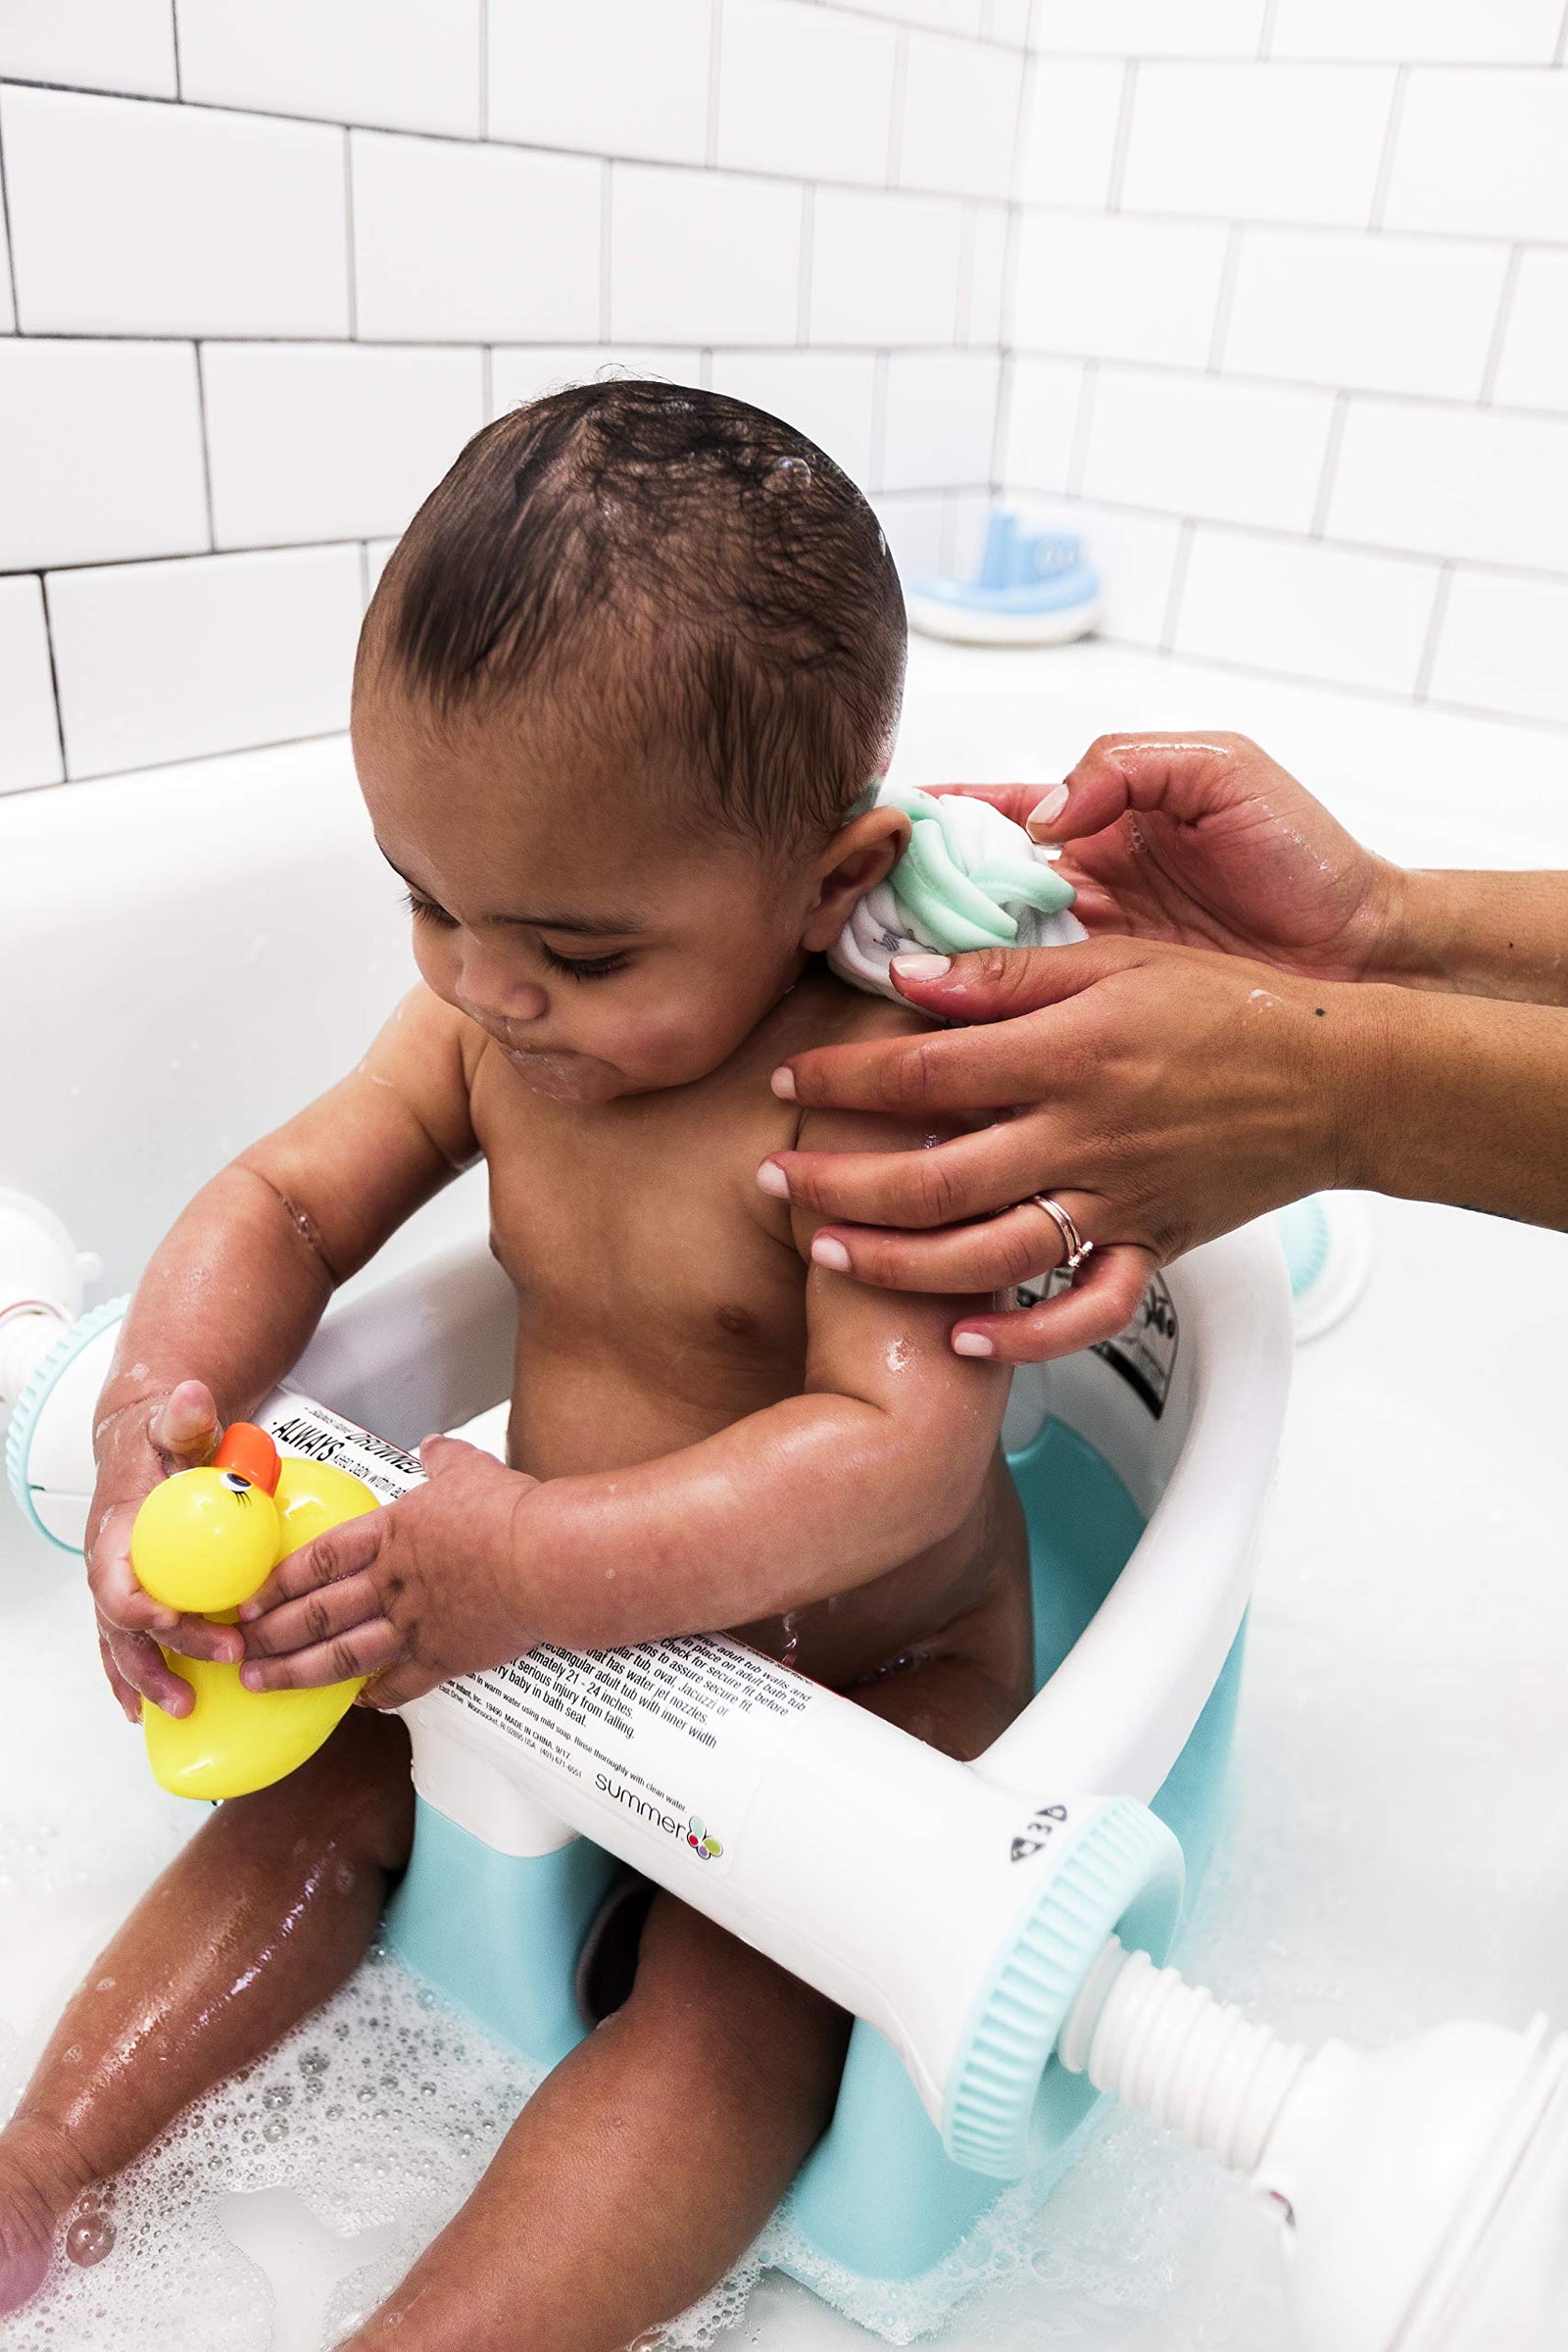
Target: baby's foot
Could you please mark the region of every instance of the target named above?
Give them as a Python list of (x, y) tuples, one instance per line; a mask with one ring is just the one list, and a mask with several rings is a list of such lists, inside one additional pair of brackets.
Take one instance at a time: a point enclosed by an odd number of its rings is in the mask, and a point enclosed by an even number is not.
[(67, 2140), (48, 2126), (24, 2121), (16, 2123), (0, 2133), (0, 2316), (13, 2311), (32, 2297), (48, 2272), (58, 2225), (80, 2196), (84, 2183), (81, 2170)]

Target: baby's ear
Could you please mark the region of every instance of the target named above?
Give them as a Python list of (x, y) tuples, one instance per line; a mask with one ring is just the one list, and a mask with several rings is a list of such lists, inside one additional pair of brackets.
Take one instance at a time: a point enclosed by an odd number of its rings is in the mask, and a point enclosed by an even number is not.
[(878, 806), (841, 827), (822, 851), (816, 869), (817, 890), (803, 929), (801, 945), (809, 952), (824, 952), (838, 937), (855, 905), (885, 878), (910, 843), (911, 823), (904, 811), (892, 806)]

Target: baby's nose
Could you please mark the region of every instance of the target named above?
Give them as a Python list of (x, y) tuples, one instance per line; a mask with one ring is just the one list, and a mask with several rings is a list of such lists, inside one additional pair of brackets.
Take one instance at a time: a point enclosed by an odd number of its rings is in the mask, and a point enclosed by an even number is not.
[(548, 999), (543, 989), (531, 984), (517, 984), (495, 996), (488, 993), (462, 994), (459, 999), (462, 1008), (483, 1027), (504, 1038), (511, 1032), (538, 1021), (548, 1009)]

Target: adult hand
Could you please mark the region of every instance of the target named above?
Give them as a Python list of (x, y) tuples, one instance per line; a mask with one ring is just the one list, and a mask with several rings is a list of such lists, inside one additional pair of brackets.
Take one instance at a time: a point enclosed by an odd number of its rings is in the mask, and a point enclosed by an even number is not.
[(1356, 1152), (1377, 1095), (1390, 991), (1292, 977), (1254, 961), (1149, 941), (1102, 939), (1059, 950), (997, 952), (903, 959), (899, 985), (910, 1002), (961, 1028), (801, 1053), (774, 1074), (775, 1091), (808, 1105), (876, 1107), (909, 1116), (1010, 1111), (995, 1123), (911, 1154), (779, 1152), (792, 1203), (829, 1219), (813, 1239), (812, 1258), (879, 1287), (951, 1293), (1000, 1291), (1059, 1265), (1066, 1251), (1058, 1228), (1030, 1196), (1054, 1196), (1095, 1249), (1075, 1289), (1029, 1310), (964, 1316), (952, 1335), (956, 1350), (1014, 1362), (1044, 1360), (1109, 1337), (1128, 1320), (1152, 1270), (1196, 1245), (1317, 1187), (1356, 1181)]
[(1074, 911), (1092, 934), (1113, 932), (1252, 956), (1287, 970), (1343, 981), (1374, 976), (1397, 954), (1406, 883), (1402, 870), (1363, 849), (1299, 783), (1256, 745), (1241, 735), (1102, 735), (1059, 786), (947, 787), (990, 799), (1040, 842), (1064, 847), (1058, 870), (1079, 894)]
[(87, 1574), (97, 1615), (100, 1651), (107, 1677), (128, 1720), (139, 1721), (144, 1696), (174, 1717), (184, 1716), (194, 1704), (190, 1686), (166, 1664), (163, 1648), (200, 1659), (237, 1662), (243, 1651), (242, 1639), (233, 1627), (215, 1626), (202, 1616), (183, 1614), (154, 1600), (137, 1582), (130, 1564), (130, 1532), (141, 1501), (165, 1477), (206, 1463), (216, 1446), (220, 1426), (212, 1393), (200, 1381), (186, 1380), (160, 1396), (138, 1395), (117, 1407), (113, 1403), (116, 1382), (104, 1393), (110, 1407), (94, 1431), (99, 1474), (88, 1515)]

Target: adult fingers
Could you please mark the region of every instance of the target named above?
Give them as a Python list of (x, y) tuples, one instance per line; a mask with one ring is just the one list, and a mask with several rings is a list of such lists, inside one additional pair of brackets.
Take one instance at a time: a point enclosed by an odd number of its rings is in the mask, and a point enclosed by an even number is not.
[(966, 1317), (955, 1326), (950, 1341), (956, 1352), (1016, 1364), (1051, 1361), (1111, 1338), (1131, 1320), (1158, 1260), (1154, 1250), (1129, 1243), (1096, 1249), (1070, 1289), (1032, 1308)]
[(286, 1600), (294, 1600), (318, 1588), (358, 1575), (369, 1567), (378, 1554), (382, 1539), (380, 1510), (330, 1529), (278, 1564), (256, 1593), (239, 1607), (240, 1622), (246, 1626)]
[(985, 800), (1015, 823), (1032, 831), (1042, 840), (1048, 838), (1050, 819), (1065, 801), (1064, 787), (1059, 784), (1027, 784), (994, 785), (948, 783), (926, 788), (936, 797), (951, 796)]
[[(791, 1204), (839, 1222), (925, 1229), (948, 1226), (1006, 1208), (1075, 1172), (1062, 1164), (1071, 1147), (1049, 1114), (1035, 1113), (958, 1136), (925, 1151), (873, 1152), (790, 1152), (774, 1154), (763, 1166), (781, 1173)], [(779, 1188), (760, 1172), (760, 1184), (770, 1193)]]
[(1175, 818), (1194, 822), (1254, 793), (1262, 768), (1279, 777), (1284, 772), (1250, 740), (1224, 733), (1173, 734), (1168, 732), (1101, 736), (1063, 780), (1062, 796), (1048, 818), (1041, 808), (1028, 828), (1036, 840), (1058, 844), (1098, 834), (1131, 811), (1147, 813), (1157, 808)]
[(260, 1657), (282, 1655), (313, 1648), (384, 1614), (384, 1603), (372, 1577), (364, 1573), (318, 1588), (297, 1599), (280, 1604), (247, 1627), (245, 1638), (246, 1664)]
[(245, 1688), (254, 1691), (322, 1688), (339, 1682), (370, 1676), (400, 1661), (404, 1654), (404, 1637), (385, 1617), (368, 1620), (326, 1642), (277, 1658), (249, 1661), (240, 1673)]
[(1145, 958), (1149, 952), (1124, 940), (1102, 939), (1048, 950), (980, 951), (953, 959), (921, 956), (919, 963), (947, 968), (920, 977), (894, 967), (901, 992), (910, 1003), (958, 1023), (1006, 1023), (1043, 1008), (1055, 1008), (1051, 1023), (974, 1035), (958, 1029), (818, 1048), (794, 1055), (771, 1074), (774, 1094), (808, 1106), (883, 1110), (914, 1115), (1004, 1107), (1042, 1092), (1065, 1050), (1080, 1042), (1085, 1023), (1071, 1003), (1101, 981)]
[[(867, 1285), (901, 1291), (951, 1294), (1000, 1292), (1058, 1267), (1066, 1256), (1066, 1241), (1051, 1216), (1033, 1200), (1027, 1200), (992, 1219), (925, 1234), (871, 1229), (861, 1226), (824, 1227), (812, 1238), (812, 1262), (853, 1276)], [(1095, 1216), (1104, 1208), (1098, 1197), (1069, 1191), (1052, 1193), (1085, 1240), (1093, 1240)]]

